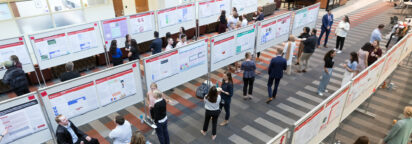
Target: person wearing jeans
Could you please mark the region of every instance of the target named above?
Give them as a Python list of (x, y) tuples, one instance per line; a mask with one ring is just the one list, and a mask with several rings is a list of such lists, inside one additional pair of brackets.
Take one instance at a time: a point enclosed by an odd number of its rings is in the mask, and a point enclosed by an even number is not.
[(334, 50), (329, 50), (324, 57), (325, 64), (324, 66), (324, 70), (322, 75), (322, 79), (318, 87), (318, 95), (323, 96), (323, 93), (326, 92), (326, 88), (329, 82), (332, 75), (333, 68), (334, 62), (334, 56), (336, 55), (336, 51)]
[(159, 141), (160, 144), (168, 144), (170, 143), (168, 131), (167, 126), (167, 120), (166, 101), (167, 100), (163, 99), (163, 95), (160, 91), (156, 90), (154, 92), (155, 101), (154, 106), (152, 109), (153, 114), (152, 117), (155, 123), (157, 128), (155, 130), (158, 137)]
[[(251, 53), (249, 52), (248, 51), (245, 55), (245, 59), (246, 59), (241, 65), (241, 70), (243, 70), (243, 83), (244, 81), (243, 90), (243, 96), (244, 100), (250, 99), (252, 98), (253, 86), (255, 78), (256, 65), (254, 61), (252, 59)], [(249, 86), (249, 91), (248, 89)]]
[(219, 125), (223, 126), (229, 123), (230, 111), (230, 107), (231, 99), (233, 95), (233, 82), (231, 73), (228, 70), (226, 73), (225, 71), (223, 78), (221, 88), (222, 88), (221, 95), (222, 100), (223, 100), (220, 105), (220, 109), (224, 108), (225, 110), (225, 120)]
[(204, 121), (203, 128), (200, 132), (204, 135), (206, 135), (206, 131), (207, 132), (210, 119), (212, 119), (212, 139), (213, 141), (216, 137), (216, 131), (217, 123), (220, 112), (219, 106), (221, 102), (221, 98), (219, 94), (218, 93), (218, 89), (220, 93), (223, 90), (220, 88), (217, 88), (214, 86), (212, 87), (211, 87), (208, 93), (205, 97), (204, 99), (205, 105), (204, 104), (205, 112), (205, 117)]

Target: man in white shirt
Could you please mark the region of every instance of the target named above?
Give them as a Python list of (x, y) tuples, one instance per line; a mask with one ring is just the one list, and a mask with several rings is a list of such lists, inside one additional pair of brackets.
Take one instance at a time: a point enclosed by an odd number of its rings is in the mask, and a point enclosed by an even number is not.
[(180, 41), (176, 44), (176, 48), (177, 48), (187, 45), (187, 36), (183, 34), (181, 37), (182, 37)]
[(115, 121), (116, 125), (117, 125), (115, 129), (113, 129), (109, 134), (109, 136), (112, 140), (113, 138), (113, 144), (129, 144), (131, 140), (132, 134), (131, 126), (129, 122), (126, 120), (125, 120), (123, 116), (116, 116)]

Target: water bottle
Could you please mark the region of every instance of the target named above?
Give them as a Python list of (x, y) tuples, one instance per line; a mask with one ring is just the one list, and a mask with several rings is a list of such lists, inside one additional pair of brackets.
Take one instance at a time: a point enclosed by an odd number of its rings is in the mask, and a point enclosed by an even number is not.
[(140, 115), (140, 119), (142, 124), (144, 123), (143, 115), (144, 114)]
[(218, 81), (216, 84), (216, 88), (220, 87), (219, 86)]

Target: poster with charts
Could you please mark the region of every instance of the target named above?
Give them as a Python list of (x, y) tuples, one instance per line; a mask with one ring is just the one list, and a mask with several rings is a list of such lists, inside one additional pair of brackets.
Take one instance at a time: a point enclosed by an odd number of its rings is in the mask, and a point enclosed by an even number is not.
[(226, 37), (220, 40), (212, 40), (213, 45), (212, 54), (212, 63), (215, 64), (221, 61), (231, 57), (235, 55), (235, 37), (232, 35), (228, 36), (230, 37)]
[(276, 38), (281, 38), (279, 37), (287, 36), (289, 34), (291, 18), (291, 17), (290, 13), (289, 15), (284, 15), (283, 17), (279, 17), (276, 23)]
[(364, 71), (363, 73), (358, 74), (358, 77), (353, 81), (352, 86), (351, 92), (349, 93), (349, 97), (347, 103), (348, 103), (347, 107), (348, 106), (352, 103), (359, 97), (363, 95), (368, 85), (368, 71)]
[(327, 116), (325, 116), (324, 107), (322, 107), (316, 111), (313, 115), (308, 118), (303, 122), (301, 124), (297, 125), (294, 131), (293, 142), (295, 144), (308, 144), (310, 141), (312, 139), (318, 134), (322, 125), (327, 122)]
[(158, 14), (157, 16), (158, 20), (159, 28), (160, 29), (171, 26), (177, 24), (178, 20), (178, 15), (176, 7), (171, 8), (158, 11), (157, 14)]
[(209, 1), (199, 2), (199, 18), (205, 18), (217, 15), (219, 14), (220, 7), (218, 6), (216, 1), (214, 0), (207, 0)]
[(5, 70), (5, 69), (2, 64), (6, 61), (9, 61), (11, 55), (15, 55), (19, 57), (20, 63), (21, 61), (22, 65), (29, 65), (31, 64), (31, 60), (25, 44), (23, 40), (23, 37), (17, 37), (19, 38), (15, 38), (4, 40), (0, 40), (0, 70)]
[(64, 33), (60, 33), (62, 34), (58, 34), (46, 37), (38, 38), (34, 39), (34, 37), (32, 37), (34, 40), (34, 46), (37, 51), (38, 49), (39, 56), (38, 60), (43, 61), (52, 59), (58, 57), (70, 54), (70, 43), (66, 37), (66, 34)]
[(106, 105), (123, 98), (129, 96), (136, 94), (137, 90), (137, 86), (134, 77), (133, 69), (130, 69), (101, 79), (96, 80), (96, 87), (98, 92), (97, 93), (99, 97), (101, 105), (102, 106)]
[(69, 32), (67, 33), (67, 37), (71, 45), (70, 49), (71, 53), (74, 53), (90, 49), (98, 48), (98, 43), (100, 43), (101, 42), (97, 40), (99, 36), (98, 34), (98, 30), (97, 23), (96, 25), (91, 27), (75, 31)]
[(178, 19), (177, 23), (181, 23), (194, 20), (195, 18), (195, 5), (193, 4), (187, 4), (189, 5), (178, 6), (175, 15), (176, 13), (176, 15)]
[(3, 132), (4, 128), (8, 128), (8, 134), (1, 140), (0, 144), (6, 144), (31, 134), (42, 130), (47, 128), (47, 124), (43, 114), (38, 100), (35, 100), (33, 95), (28, 98), (32, 97), (34, 100), (30, 100), (26, 102), (15, 105), (6, 109), (0, 111), (0, 132)]
[(125, 37), (128, 33), (127, 17), (122, 17), (120, 18), (113, 19), (109, 20), (106, 20), (102, 21), (102, 27), (104, 38), (106, 45), (106, 49), (108, 50), (110, 46), (112, 40), (117, 40), (117, 47), (120, 48), (124, 47), (125, 41)]
[(308, 16), (308, 12), (307, 8), (303, 8), (303, 9), (296, 11), (294, 16), (293, 29), (302, 29), (308, 22), (306, 21)]
[(251, 13), (257, 11), (258, 3), (258, 1), (256, 0), (232, 0), (232, 7), (236, 7), (239, 14), (246, 14)]
[(207, 57), (208, 44), (206, 40), (205, 41), (201, 41), (190, 45), (188, 45), (178, 50), (179, 52), (179, 68), (180, 72), (183, 72), (193, 68), (200, 65), (207, 63), (208, 60)]
[(90, 82), (78, 86), (72, 87), (72, 88), (55, 93), (48, 95), (48, 98), (50, 102), (55, 116), (62, 114), (70, 118), (74, 117), (87, 112), (95, 109), (99, 107), (96, 91), (95, 87), (94, 82)]
[(316, 4), (312, 6), (307, 8), (308, 9), (307, 12), (307, 19), (305, 20), (307, 24), (315, 23), (317, 19), (318, 14), (320, 6), (319, 4)]
[(369, 70), (368, 75), (368, 77), (367, 88), (365, 88), (365, 92), (367, 95), (371, 95), (372, 93), (376, 91), (376, 89), (380, 84), (378, 82), (380, 74), (384, 66), (385, 59), (380, 59), (373, 64)]
[(350, 87), (348, 86), (341, 91), (332, 99), (327, 103), (325, 109), (324, 114), (327, 115), (327, 122), (325, 123), (321, 126), (321, 130), (327, 127), (329, 123), (334, 122), (332, 121), (338, 120), (339, 117), (342, 113), (344, 106), (347, 95), (348, 97), (349, 89)]
[(255, 26), (250, 26), (250, 27), (243, 29), (237, 31), (239, 31), (236, 35), (236, 55), (241, 54), (242, 54), (245, 52), (253, 52), (255, 44)]
[(130, 21), (130, 28), (131, 34), (137, 34), (149, 31), (153, 31), (154, 29), (154, 12), (145, 12), (147, 13), (143, 13), (135, 15), (130, 16), (129, 23)]
[(145, 61), (146, 63), (147, 68), (144, 69), (148, 71), (147, 73), (150, 74), (150, 78), (150, 82), (156, 82), (179, 73), (179, 65), (178, 67), (179, 59), (179, 54), (177, 50), (175, 51), (152, 58)]
[(398, 43), (397, 45), (392, 47), (391, 49), (387, 54), (386, 61), (384, 66), (382, 70), (382, 72), (379, 77), (379, 83), (383, 83), (382, 82), (389, 77), (393, 70), (397, 67), (399, 60), (400, 55), (402, 51), (401, 51), (399, 47), (401, 45)]
[(273, 20), (268, 21), (268, 23), (262, 25), (260, 29), (260, 33), (259, 38), (260, 36), (260, 40), (259, 44), (262, 45), (274, 40), (275, 40), (276, 35), (276, 31), (275, 33), (277, 27), (276, 24), (276, 19), (271, 19)]

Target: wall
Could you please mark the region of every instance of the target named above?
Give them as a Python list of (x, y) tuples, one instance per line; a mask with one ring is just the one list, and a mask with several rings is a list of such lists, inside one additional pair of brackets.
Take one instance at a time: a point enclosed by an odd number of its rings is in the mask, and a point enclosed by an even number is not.
[(136, 13), (136, 9), (135, 0), (123, 0), (122, 3), (123, 3), (124, 15), (129, 15), (134, 14)]
[(105, 19), (114, 18), (115, 16), (115, 14), (112, 1), (109, 1), (108, 4), (105, 5), (101, 5), (85, 8), (84, 11), (86, 22), (92, 22), (101, 20)]
[(159, 9), (159, 3), (161, 3), (165, 1), (163, 0), (148, 0), (149, 6), (149, 11), (153, 11)]
[(12, 20), (0, 21), (0, 29), (1, 33), (0, 35), (0, 39), (3, 39), (13, 37), (21, 35), (20, 34), (19, 28), (16, 22), (14, 21), (16, 20), (10, 19)]

